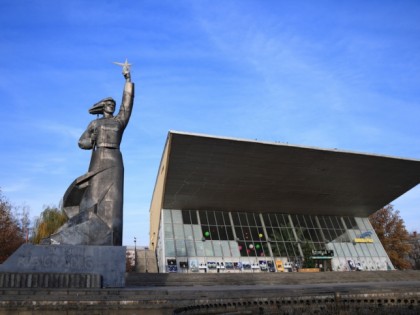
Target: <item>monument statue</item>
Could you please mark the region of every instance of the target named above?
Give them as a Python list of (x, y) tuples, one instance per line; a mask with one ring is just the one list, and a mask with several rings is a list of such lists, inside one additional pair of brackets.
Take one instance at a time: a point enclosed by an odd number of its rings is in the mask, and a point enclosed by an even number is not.
[(123, 92), (122, 102), (118, 114), (114, 116), (116, 101), (110, 97), (103, 99), (95, 104), (89, 109), (89, 113), (103, 116), (91, 122), (79, 140), (79, 147), (88, 150), (92, 150), (92, 154), (88, 172), (78, 178), (72, 183), (64, 194), (62, 206), (69, 219), (57, 232), (50, 237), (50, 243), (55, 244), (88, 245), (122, 245), (123, 215), (123, 186), (124, 172), (123, 161), (120, 149), (120, 145), (124, 131), (129, 121), (132, 111), (134, 95), (134, 83), (131, 82), (130, 65), (126, 59), (125, 63), (115, 63), (123, 67), (123, 75), (126, 81)]

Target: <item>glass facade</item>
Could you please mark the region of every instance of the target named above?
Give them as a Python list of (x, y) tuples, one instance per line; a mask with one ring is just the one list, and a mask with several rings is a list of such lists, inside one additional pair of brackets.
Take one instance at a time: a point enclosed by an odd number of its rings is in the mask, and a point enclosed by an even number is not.
[(163, 209), (161, 219), (157, 252), (160, 272), (230, 272), (253, 271), (290, 271), (301, 268), (305, 251), (310, 250), (317, 267), (324, 271), (369, 270), (388, 270), (393, 268), (389, 259), (367, 218), (339, 216), (317, 216), (279, 213), (257, 213), (186, 210), (175, 210)]

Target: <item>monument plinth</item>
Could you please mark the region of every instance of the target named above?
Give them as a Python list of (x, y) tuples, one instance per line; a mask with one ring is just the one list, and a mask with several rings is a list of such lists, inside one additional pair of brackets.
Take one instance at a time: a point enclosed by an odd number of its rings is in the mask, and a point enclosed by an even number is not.
[[(24, 244), (7, 260), (0, 266), (0, 273), (15, 272), (37, 274), (43, 273), (56, 274), (65, 274), (78, 275), (83, 274), (100, 275), (101, 279), (101, 286), (106, 287), (125, 287), (125, 261), (126, 247), (122, 246), (94, 246), (72, 245), (38, 245)], [(49, 287), (60, 287), (60, 285), (51, 282)]]

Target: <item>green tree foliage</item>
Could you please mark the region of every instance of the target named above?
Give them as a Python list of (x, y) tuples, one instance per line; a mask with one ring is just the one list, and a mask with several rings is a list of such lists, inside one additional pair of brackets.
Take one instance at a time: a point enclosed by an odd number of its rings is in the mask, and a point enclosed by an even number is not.
[(18, 215), (13, 212), (14, 208), (10, 203), (5, 197), (0, 190), (0, 263), (4, 262), (11, 254), (25, 242), (25, 238), (29, 222), (27, 213), (22, 216), (22, 220), (19, 220)]
[(394, 266), (398, 269), (411, 269), (411, 264), (406, 258), (411, 248), (408, 242), (409, 238), (409, 234), (405, 227), (404, 221), (400, 216), (398, 210), (394, 210), (393, 205), (388, 205), (371, 215), (369, 219), (373, 227), (389, 257)]
[(57, 229), (63, 225), (68, 219), (64, 212), (56, 207), (47, 206), (40, 215), (36, 222), (33, 242), (38, 245), (41, 241), (41, 240), (48, 237), (52, 234), (57, 231)]
[(302, 268), (315, 268), (315, 263), (313, 259), (312, 258), (312, 251), (314, 248), (313, 244), (309, 243), (310, 242), (306, 242), (300, 245), (304, 256)]

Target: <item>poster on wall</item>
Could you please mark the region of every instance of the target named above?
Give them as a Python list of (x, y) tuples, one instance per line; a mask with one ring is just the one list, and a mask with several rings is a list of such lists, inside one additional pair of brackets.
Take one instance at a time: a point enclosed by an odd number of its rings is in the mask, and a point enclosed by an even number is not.
[(276, 260), (275, 264), (276, 262), (276, 265), (277, 271), (282, 272), (284, 272), (284, 268), (282, 260)]
[(196, 260), (189, 260), (189, 269), (193, 272), (198, 272), (199, 270), (198, 265), (198, 261)]
[(168, 271), (169, 272), (177, 272), (177, 264), (176, 259), (167, 259)]
[(353, 271), (356, 269), (356, 266), (352, 259), (348, 259), (348, 262), (347, 260), (350, 270)]
[(216, 269), (217, 267), (217, 263), (212, 261), (208, 261), (210, 262), (207, 262), (207, 266), (209, 270), (212, 269)]
[(242, 263), (242, 268), (245, 270), (251, 270), (251, 266), (250, 262), (245, 261), (243, 262)]
[(228, 270), (234, 269), (234, 265), (233, 262), (225, 262), (225, 265), (226, 269), (230, 269)]

